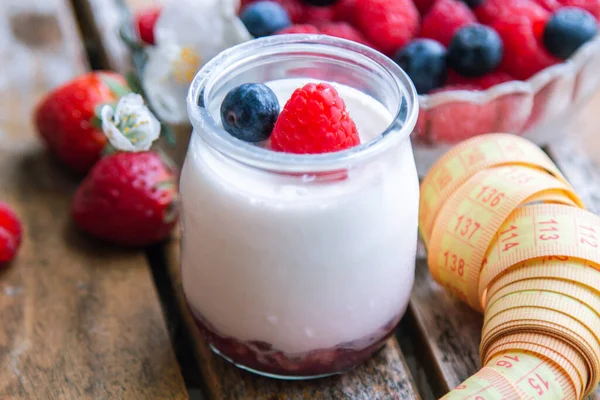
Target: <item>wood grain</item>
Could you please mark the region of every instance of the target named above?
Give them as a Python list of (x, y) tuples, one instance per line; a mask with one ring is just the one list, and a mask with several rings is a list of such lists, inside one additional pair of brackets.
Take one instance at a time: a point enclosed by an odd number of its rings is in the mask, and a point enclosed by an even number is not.
[(421, 361), (429, 374), (430, 382), (436, 396), (440, 397), (480, 369), (479, 355), (479, 346), (483, 316), (475, 312), (433, 280), (428, 270), (426, 259), (420, 258), (416, 265), (416, 277), (408, 313), (408, 317), (413, 327), (412, 333), (415, 340), (425, 353)]
[(0, 133), (0, 198), (14, 206), (24, 222), (24, 240), (19, 256), (0, 276), (0, 399), (183, 399), (188, 397), (173, 353), (156, 293), (144, 255), (139, 251), (126, 251), (103, 245), (83, 236), (70, 222), (69, 205), (77, 181), (45, 153), (30, 121), (32, 108), (46, 91), (83, 72), (88, 68), (68, 0), (3, 0), (0, 4)]
[(309, 381), (284, 381), (264, 378), (236, 368), (212, 352), (205, 341), (200, 335), (186, 307), (180, 280), (178, 240), (165, 247), (166, 259), (176, 295), (186, 323), (192, 334), (195, 345), (195, 349), (210, 397), (214, 399), (291, 400), (307, 399), (316, 400), (339, 400), (343, 399), (364, 400), (397, 400), (420, 399), (396, 338), (390, 339), (385, 347), (365, 364), (346, 374), (335, 377)]
[(124, 74), (130, 70), (130, 59), (129, 50), (118, 34), (122, 24), (130, 22), (127, 13), (127, 9), (122, 0), (73, 0), (80, 25), (88, 49), (88, 53), (93, 53), (96, 57), (96, 62), (104, 68), (108, 68), (114, 71)]

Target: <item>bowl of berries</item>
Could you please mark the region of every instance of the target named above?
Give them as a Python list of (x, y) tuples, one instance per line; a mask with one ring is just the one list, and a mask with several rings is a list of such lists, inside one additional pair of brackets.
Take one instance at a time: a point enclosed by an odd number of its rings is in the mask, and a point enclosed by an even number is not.
[(597, 34), (600, 15), (600, 0), (225, 0), (168, 1), (161, 12), (153, 11), (152, 24), (138, 23), (138, 46), (145, 54), (146, 65), (140, 75), (149, 103), (155, 106), (159, 118), (168, 122), (188, 123), (185, 113), (185, 96), (195, 72), (219, 52), (242, 42), (268, 36), (287, 34), (321, 34), (353, 41), (375, 49), (396, 61), (410, 77), (418, 92), (420, 110), (418, 123), (412, 135), (418, 169), (422, 174), (450, 146), (468, 138), (490, 132), (504, 132), (522, 135), (542, 146), (550, 143), (562, 127), (600, 85), (600, 39)]

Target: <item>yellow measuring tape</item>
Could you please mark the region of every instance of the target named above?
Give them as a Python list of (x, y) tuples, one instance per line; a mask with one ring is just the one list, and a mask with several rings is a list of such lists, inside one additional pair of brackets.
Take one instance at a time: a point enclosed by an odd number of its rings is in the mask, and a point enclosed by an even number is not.
[(525, 139), (509, 134), (488, 134), (464, 141), (444, 155), (432, 168), (422, 183), (419, 222), (420, 234), (428, 249), (429, 269), (435, 280), (485, 316), (480, 349), (483, 368), (443, 398), (448, 400), (563, 399), (580, 399), (593, 391), (600, 380), (600, 218), (585, 210), (581, 200), (558, 169), (540, 148)]

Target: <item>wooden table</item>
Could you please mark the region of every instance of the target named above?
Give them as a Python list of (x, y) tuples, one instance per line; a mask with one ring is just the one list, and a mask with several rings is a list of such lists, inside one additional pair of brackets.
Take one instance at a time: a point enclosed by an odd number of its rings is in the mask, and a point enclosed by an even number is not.
[[(115, 32), (121, 20), (120, 0), (3, 0), (0, 4), (0, 172), (0, 199), (14, 204), (25, 225), (24, 245), (16, 262), (0, 275), (0, 399), (180, 399), (189, 398), (240, 399), (433, 399), (439, 397), (479, 369), (478, 347), (482, 318), (433, 282), (422, 257), (417, 264), (417, 277), (409, 309), (398, 329), (398, 333), (370, 362), (343, 376), (307, 382), (284, 382), (262, 378), (236, 369), (213, 354), (198, 334), (183, 303), (178, 267), (178, 240), (176, 236), (168, 243), (141, 251), (127, 251), (101, 244), (79, 234), (69, 219), (70, 199), (79, 179), (66, 172), (46, 154), (31, 125), (31, 110), (44, 92), (93, 67), (126, 71), (129, 67), (128, 53)], [(570, 132), (547, 150), (592, 209), (600, 211), (600, 190), (589, 182), (599, 182), (600, 173), (593, 160), (600, 160), (600, 146), (595, 145), (600, 97), (599, 92), (564, 131)], [(130, 7), (140, 7), (161, 0), (129, 0)]]

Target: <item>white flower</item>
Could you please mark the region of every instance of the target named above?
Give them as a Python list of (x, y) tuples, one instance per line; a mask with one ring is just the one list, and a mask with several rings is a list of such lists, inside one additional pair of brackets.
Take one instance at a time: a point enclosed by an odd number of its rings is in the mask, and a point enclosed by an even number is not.
[(161, 127), (159, 122), (149, 109), (145, 106), (143, 98), (137, 94), (132, 93), (124, 96), (120, 99), (115, 109), (111, 105), (106, 105), (101, 108), (100, 114), (102, 121), (102, 128), (110, 143), (114, 147), (119, 150), (134, 152), (145, 151), (149, 150), (152, 144), (160, 135)]
[(180, 0), (167, 2), (155, 27), (155, 37), (156, 45), (148, 51), (148, 61), (143, 72), (142, 81), (148, 100), (159, 117), (166, 122), (178, 124), (187, 122), (186, 99), (189, 86), (196, 73), (204, 64), (224, 50), (253, 38), (236, 15), (240, 0)]

